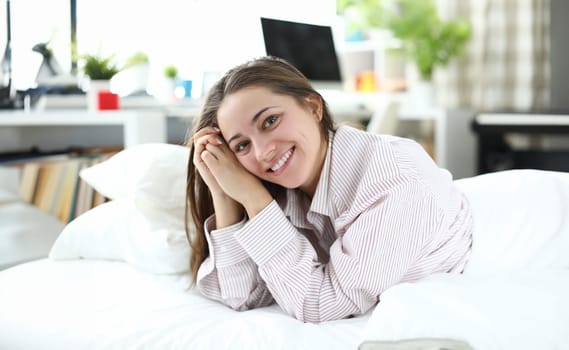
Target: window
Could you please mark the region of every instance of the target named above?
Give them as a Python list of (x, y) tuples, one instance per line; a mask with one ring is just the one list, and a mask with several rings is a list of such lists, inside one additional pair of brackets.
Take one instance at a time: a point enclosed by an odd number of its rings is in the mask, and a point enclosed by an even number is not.
[[(319, 23), (331, 23), (335, 15), (335, 0), (306, 1), (302, 0), (245, 0), (237, 2), (230, 0), (163, 0), (159, 2), (149, 2), (133, 0), (99, 0), (95, 1), (77, 0), (77, 51), (79, 55), (89, 53), (114, 54), (118, 63), (122, 64), (132, 54), (143, 50), (150, 58), (150, 83), (161, 76), (164, 67), (169, 64), (176, 65), (182, 78), (195, 80), (198, 88), (204, 72), (221, 72), (238, 63), (264, 54), (260, 17), (264, 16)], [(41, 63), (41, 55), (30, 50), (35, 44), (49, 41), (55, 56), (61, 66), (67, 69), (71, 68), (70, 29), (70, 0), (12, 0), (12, 29), (14, 86), (18, 89), (26, 89), (34, 85), (35, 76)], [(0, 44), (5, 41), (5, 28), (0, 28)]]

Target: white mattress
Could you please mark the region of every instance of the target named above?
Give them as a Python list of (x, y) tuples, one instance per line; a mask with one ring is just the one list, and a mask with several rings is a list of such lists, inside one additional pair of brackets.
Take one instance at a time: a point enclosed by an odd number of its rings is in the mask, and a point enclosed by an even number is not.
[(184, 275), (156, 275), (141, 271), (125, 263), (104, 261), (84, 260), (57, 262), (49, 260), (39, 260), (11, 268), (0, 273), (0, 349), (60, 350), (69, 349), (310, 349), (356, 349), (369, 315), (351, 319), (315, 324), (302, 323), (283, 313), (276, 305), (244, 312), (235, 311), (187, 290), (188, 278)]

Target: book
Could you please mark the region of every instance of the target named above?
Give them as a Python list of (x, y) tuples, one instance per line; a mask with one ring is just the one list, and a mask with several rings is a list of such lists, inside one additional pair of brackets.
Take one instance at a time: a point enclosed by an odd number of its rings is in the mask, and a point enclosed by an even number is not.
[(71, 159), (65, 166), (62, 178), (63, 184), (60, 190), (60, 196), (58, 201), (56, 202), (57, 206), (54, 213), (59, 220), (63, 222), (69, 222), (73, 217), (72, 207), (74, 200), (74, 196), (76, 192), (77, 183), (79, 178), (78, 175), (79, 167), (81, 163), (81, 159)]
[(65, 223), (69, 222), (86, 211), (109, 200), (96, 191), (79, 176), (80, 170), (89, 167), (106, 160), (121, 150), (123, 148), (111, 147), (90, 148), (78, 153), (76, 151), (61, 155), (40, 157), (34, 157), (27, 161), (23, 159), (10, 165), (19, 168), (19, 183), (17, 189), (22, 200), (34, 205), (39, 209)]
[(40, 97), (36, 103), (36, 108), (41, 110), (46, 109), (59, 109), (72, 108), (70, 109), (86, 108), (87, 104), (87, 99), (86, 95), (77, 94), (75, 95), (71, 94), (65, 95), (49, 94), (45, 94)]
[[(79, 216), (90, 209), (92, 205), (94, 189), (85, 181), (79, 177), (78, 182), (77, 188), (77, 192), (75, 197), (75, 201), (74, 214), (73, 219)], [(88, 162), (83, 162), (80, 166), (79, 172), (84, 168), (91, 166)]]
[(21, 199), (28, 203), (33, 203), (36, 191), (39, 171), (40, 169), (40, 164), (37, 162), (30, 162), (23, 165), (21, 172), (19, 187), (19, 195)]
[(61, 165), (53, 162), (47, 162), (41, 166), (40, 178), (34, 203), (39, 209), (46, 213), (51, 213), (52, 204), (56, 195), (59, 184), (59, 178), (61, 171)]

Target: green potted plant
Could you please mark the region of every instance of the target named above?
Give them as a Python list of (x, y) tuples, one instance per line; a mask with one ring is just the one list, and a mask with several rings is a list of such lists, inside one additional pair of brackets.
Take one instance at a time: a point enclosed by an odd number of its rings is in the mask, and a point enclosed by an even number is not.
[(95, 55), (91, 54), (82, 55), (83, 63), (82, 70), (89, 79), (87, 90), (87, 106), (89, 110), (97, 110), (98, 94), (101, 91), (110, 91), (110, 79), (118, 73), (120, 69), (118, 67), (114, 62), (114, 55), (108, 56)]
[(121, 70), (113, 78), (113, 89), (122, 96), (130, 96), (134, 95), (139, 96), (143, 96), (147, 95), (147, 89), (149, 78), (150, 67), (149, 58), (147, 54), (141, 51), (139, 51), (134, 53), (126, 59), (126, 62)]
[(110, 80), (113, 76), (119, 72), (119, 68), (114, 62), (114, 56), (103, 56), (97, 55), (87, 54), (83, 56), (84, 63), (83, 66), (83, 70), (86, 76), (87, 76), (92, 80)]
[(147, 54), (141, 51), (138, 51), (131, 55), (127, 60), (125, 64), (125, 69), (127, 68), (134, 67), (134, 66), (147, 64), (149, 63), (149, 59)]
[(168, 79), (176, 79), (178, 75), (178, 70), (176, 66), (169, 64), (171, 65), (167, 65), (164, 69), (164, 76)]
[(384, 25), (393, 33), (395, 37), (401, 40), (405, 54), (414, 62), (420, 76), (424, 81), (431, 81), (436, 68), (445, 66), (453, 59), (460, 55), (467, 43), (471, 35), (471, 25), (469, 21), (462, 18), (458, 18), (447, 21), (443, 21), (439, 18), (435, 4), (432, 0), (393, 0), (389, 6), (384, 7)]
[[(362, 30), (368, 32), (374, 29), (388, 29), (401, 43), (404, 54), (415, 63), (421, 78), (428, 81), (432, 79), (435, 68), (445, 66), (462, 52), (471, 35), (471, 23), (462, 17), (447, 21), (442, 21), (438, 15), (435, 3), (431, 0), (337, 0), (337, 12), (347, 17), (348, 27), (352, 30)], [(359, 15), (349, 14), (355, 12)]]
[(176, 100), (175, 91), (177, 83), (178, 73), (178, 69), (174, 64), (169, 64), (164, 67), (163, 71), (163, 75), (164, 79), (163, 78), (162, 90), (161, 88), (158, 97), (162, 102), (166, 103), (170, 103)]

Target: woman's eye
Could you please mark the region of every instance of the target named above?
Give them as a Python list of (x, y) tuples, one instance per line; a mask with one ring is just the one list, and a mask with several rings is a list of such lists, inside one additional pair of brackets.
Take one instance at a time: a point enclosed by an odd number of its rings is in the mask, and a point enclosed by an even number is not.
[(263, 128), (267, 128), (273, 125), (278, 119), (278, 117), (274, 115), (270, 116), (263, 122)]
[(235, 152), (240, 152), (244, 150), (247, 146), (248, 142), (240, 142), (242, 143), (238, 143), (235, 147)]

